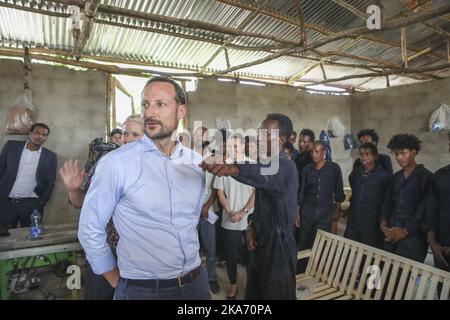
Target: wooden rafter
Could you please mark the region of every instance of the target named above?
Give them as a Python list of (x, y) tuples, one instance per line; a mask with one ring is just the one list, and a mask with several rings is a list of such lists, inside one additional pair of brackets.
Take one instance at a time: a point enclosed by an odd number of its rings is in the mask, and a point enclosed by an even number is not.
[[(292, 16), (275, 11), (266, 9), (261, 11), (261, 14), (263, 14), (279, 20), (283, 21), (292, 25), (298, 26), (299, 22), (297, 18)], [(377, 43), (387, 45), (393, 47), (401, 48), (401, 44), (395, 41), (391, 41), (378, 36), (366, 34), (361, 38), (370, 42)], [(216, 0), (216, 1), (243, 9), (250, 10), (255, 10), (255, 5), (247, 1), (237, 0)], [(305, 20), (305, 28), (318, 32), (326, 36), (332, 35), (334, 33), (332, 31), (319, 25), (309, 22)], [(439, 60), (446, 60), (443, 56), (436, 54), (431, 54), (432, 57)], [(418, 52), (424, 49), (411, 46), (409, 49), (412, 51)], [(400, 14), (394, 17), (396, 19), (401, 17), (404, 15)]]
[(450, 32), (447, 31), (439, 27), (427, 22), (422, 22), (421, 24), (425, 26), (425, 27), (442, 36), (448, 39), (450, 38)]
[(300, 40), (302, 44), (307, 44), (307, 39), (305, 27), (305, 23), (302, 6), (301, 4), (301, 0), (295, 0), (296, 8), (298, 16), (299, 23), (298, 23), (300, 34)]
[(450, 68), (450, 63), (446, 63), (435, 66), (420, 68), (405, 68), (398, 70), (389, 70), (383, 71), (376, 73), (371, 73), (352, 75), (336, 78), (324, 80), (316, 83), (317, 84), (321, 84), (338, 82), (353, 79), (362, 78), (375, 77), (379, 77), (393, 75), (402, 75), (406, 74), (419, 73), (437, 71), (441, 71)]
[(303, 52), (318, 48), (328, 43), (347, 38), (355, 38), (361, 35), (388, 30), (396, 29), (427, 20), (450, 12), (450, 4), (447, 4), (435, 9), (407, 16), (408, 17), (401, 17), (394, 20), (386, 21), (383, 25), (382, 29), (378, 30), (370, 30), (365, 26), (342, 31), (330, 36), (323, 40), (318, 40), (300, 48), (289, 48), (280, 50), (276, 53), (254, 61), (235, 66), (219, 72), (219, 74), (225, 74), (240, 69), (267, 62), (282, 56), (288, 55), (297, 52)]
[[(264, 1), (258, 9), (249, 15), (241, 22), (237, 28), (238, 31), (242, 31), (258, 16), (260, 12), (271, 0), (264, 0)], [(221, 51), (223, 49), (227, 47), (236, 37), (237, 36), (230, 36), (211, 56), (203, 66), (202, 69), (205, 69), (217, 56)], [(227, 59), (228, 67), (229, 69), (229, 59)]]
[(355, 14), (357, 16), (364, 20), (368, 19), (367, 18), (367, 15), (361, 11), (359, 9), (348, 3), (344, 0), (331, 0), (340, 6)]
[(322, 72), (323, 78), (324, 76), (324, 80), (327, 80), (327, 77), (323, 63), (320, 63), (320, 67)]
[(97, 14), (98, 7), (101, 0), (87, 0), (85, 3), (84, 8), (81, 19), (82, 23), (80, 36), (76, 38), (75, 45), (73, 51), (73, 55), (76, 59), (80, 59), (83, 50), (90, 36), (91, 32), (93, 28), (95, 15)]
[(406, 67), (408, 67), (408, 60), (407, 41), (407, 36), (406, 29), (407, 28), (403, 27), (399, 30), (401, 30), (401, 41), (402, 47), (401, 49), (403, 66)]
[[(194, 20), (177, 18), (150, 13), (148, 13), (117, 7), (108, 5), (100, 4), (97, 11), (105, 15), (114, 16), (123, 16), (129, 18), (138, 19), (176, 26), (185, 28), (210, 31), (211, 32), (236, 36), (244, 36), (269, 40), (287, 45), (297, 45), (297, 42), (282, 39), (272, 36), (264, 34), (251, 32), (241, 31), (234, 28), (227, 27), (216, 24)], [(84, 2), (81, 0), (49, 0), (47, 1), (69, 5), (79, 5)]]

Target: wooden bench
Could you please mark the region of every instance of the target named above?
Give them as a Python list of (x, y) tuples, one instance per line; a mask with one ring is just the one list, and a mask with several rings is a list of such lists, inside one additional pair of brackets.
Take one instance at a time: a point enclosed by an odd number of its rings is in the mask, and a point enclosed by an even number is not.
[[(312, 250), (306, 250), (298, 253), (298, 259), (308, 259), (305, 273), (297, 275), (297, 289), (297, 299), (302, 300), (401, 300), (432, 300), (436, 299), (449, 300), (450, 273), (412, 260), (320, 230), (317, 234)], [(437, 294), (440, 286), (440, 295)]]

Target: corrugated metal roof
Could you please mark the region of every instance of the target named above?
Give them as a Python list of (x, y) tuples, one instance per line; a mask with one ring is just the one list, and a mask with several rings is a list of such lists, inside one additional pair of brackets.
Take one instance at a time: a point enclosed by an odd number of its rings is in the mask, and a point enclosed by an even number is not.
[[(154, 65), (204, 70), (214, 72), (227, 69), (224, 51), (218, 43), (228, 40), (232, 45), (245, 46), (268, 46), (274, 44), (273, 40), (246, 36), (235, 37), (215, 31), (189, 28), (152, 21), (108, 14), (100, 10), (87, 44), (84, 49), (84, 54), (125, 59), (131, 61), (147, 62)], [(297, 25), (262, 14), (256, 15), (246, 26), (241, 25), (254, 13), (216, 0), (190, 0), (180, 1), (158, 0), (102, 0), (101, 4), (110, 6), (169, 17), (199, 21), (233, 29), (241, 28), (245, 32), (261, 34), (292, 42), (300, 41), (300, 33)], [(65, 14), (69, 13), (66, 5), (44, 0), (0, 0), (0, 43), (4, 46), (16, 46), (21, 44), (58, 50), (72, 51), (74, 44), (69, 19), (3, 7), (1, 4), (13, 4), (21, 8), (32, 8)], [(308, 23), (315, 24), (331, 33), (365, 25), (362, 19), (332, 0), (301, 0), (303, 15)], [(322, 52), (337, 51), (398, 64), (402, 63), (400, 48), (359, 38), (335, 41), (319, 48)], [(284, 56), (274, 60), (235, 71), (242, 75), (257, 78), (272, 78), (284, 81), (314, 65), (317, 61), (294, 56)], [(435, 55), (445, 56), (444, 38), (420, 24), (407, 26), (408, 44), (419, 49), (440, 47), (433, 51)], [(228, 48), (228, 54), (231, 67), (247, 63), (269, 56), (271, 52)], [(290, 21), (297, 19), (296, 1), (272, 0), (265, 6), (269, 10), (290, 17)], [(331, 65), (324, 63), (328, 78), (334, 78), (370, 72), (365, 69)], [(384, 1), (385, 18), (393, 17), (406, 10), (402, 1)], [(332, 56), (327, 58), (335, 62), (365, 65), (375, 63), (349, 57)], [(400, 43), (400, 30), (390, 30), (375, 35), (383, 39)], [(324, 79), (320, 67), (316, 67), (303, 76), (300, 82)], [(410, 63), (414, 67), (439, 62), (435, 57), (421, 56)], [(345, 0), (362, 12), (374, 1), (368, 0)], [(326, 38), (322, 33), (310, 29), (306, 32), (309, 43)], [(445, 30), (450, 30), (450, 22), (437, 18), (428, 21)], [(372, 80), (363, 84), (363, 88), (374, 88), (384, 81)], [(211, 39), (214, 43), (184, 38), (176, 35), (185, 35)], [(390, 84), (417, 81), (408, 77), (399, 77)], [(366, 79), (353, 79), (338, 84), (357, 85)], [(247, 1), (239, 2), (257, 7), (262, 1)], [(117, 23), (131, 26), (127, 28), (111, 25)], [(319, 58), (316, 53), (306, 53), (302, 54)], [(160, 31), (137, 30), (141, 27)], [(172, 35), (160, 33), (164, 31), (172, 31)], [(409, 55), (416, 53), (410, 49)]]

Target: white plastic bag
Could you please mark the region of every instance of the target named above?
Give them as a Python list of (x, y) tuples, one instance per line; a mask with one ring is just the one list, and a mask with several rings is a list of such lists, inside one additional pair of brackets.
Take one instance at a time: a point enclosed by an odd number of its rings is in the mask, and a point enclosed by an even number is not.
[(328, 121), (328, 130), (327, 130), (330, 137), (334, 138), (337, 137), (344, 137), (344, 136), (347, 132), (346, 128), (341, 121), (336, 115), (329, 120)]
[(10, 107), (8, 115), (8, 119), (5, 130), (5, 133), (10, 134), (28, 134), (31, 127), (33, 123), (35, 118), (36, 108), (27, 97), (27, 96), (21, 93)]
[(446, 105), (447, 104), (442, 103), (440, 107), (433, 112), (430, 118), (429, 123), (429, 128), (430, 132), (435, 132), (443, 130), (450, 130), (450, 106)]

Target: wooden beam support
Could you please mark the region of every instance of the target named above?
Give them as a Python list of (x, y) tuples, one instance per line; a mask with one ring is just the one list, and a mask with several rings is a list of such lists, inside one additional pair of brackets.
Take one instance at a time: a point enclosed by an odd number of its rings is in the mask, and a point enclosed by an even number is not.
[(303, 77), (308, 73), (321, 64), (321, 62), (318, 62), (300, 71), (295, 74), (288, 80), (288, 84), (293, 84), (297, 79), (301, 79)]
[(420, 68), (405, 68), (398, 70), (388, 70), (376, 73), (370, 73), (364, 74), (352, 75), (331, 79), (324, 80), (316, 83), (317, 84), (321, 84), (338, 82), (347, 80), (352, 79), (372, 77), (379, 77), (393, 75), (401, 75), (419, 73), (438, 71), (441, 71), (450, 68), (450, 63), (446, 63), (435, 66)]
[(406, 29), (407, 28), (403, 27), (401, 29), (401, 42), (402, 48), (401, 46), (402, 59), (403, 65), (405, 68), (408, 67), (408, 60), (407, 41), (407, 36)]
[(446, 41), (447, 45), (447, 59), (449, 63), (450, 61), (450, 40), (448, 40)]
[[(168, 24), (185, 28), (210, 31), (212, 32), (237, 36), (244, 36), (271, 40), (278, 43), (282, 43), (288, 45), (297, 45), (297, 42), (282, 39), (272, 36), (264, 34), (240, 31), (235, 28), (226, 27), (216, 24), (203, 22), (201, 21), (177, 18), (150, 13), (148, 13), (122, 8), (108, 5), (100, 4), (98, 8), (98, 12), (108, 15), (117, 16), (122, 16), (132, 18), (145, 20), (164, 24)], [(84, 1), (80, 0), (50, 0), (48, 1), (69, 5), (78, 5)]]
[(24, 63), (23, 67), (24, 75), (24, 93), (31, 103), (32, 101), (32, 66), (29, 49), (30, 48), (26, 47), (24, 49)]
[(401, 17), (397, 19), (385, 22), (382, 29), (378, 30), (370, 30), (365, 26), (342, 31), (330, 36), (323, 40), (317, 40), (301, 48), (293, 48), (281, 49), (276, 53), (257, 60), (232, 67), (218, 72), (218, 74), (225, 74), (240, 69), (267, 62), (276, 59), (276, 58), (294, 53), (304, 52), (310, 50), (318, 48), (328, 43), (347, 38), (354, 38), (366, 34), (395, 29), (403, 27), (430, 19), (450, 12), (450, 3), (432, 10), (415, 14), (405, 17)]
[(94, 19), (97, 13), (98, 8), (101, 0), (87, 0), (85, 3), (84, 8), (81, 19), (82, 23), (81, 28), (81, 32), (78, 38), (76, 39), (75, 44), (73, 51), (73, 56), (78, 60), (79, 60), (86, 44), (90, 36), (94, 23)]
[(348, 3), (344, 0), (331, 0), (335, 3), (353, 13), (357, 16), (365, 21), (367, 20), (367, 15), (359, 10), (359, 9)]
[(327, 80), (327, 78), (324, 66), (323, 67), (323, 63), (320, 63), (320, 67), (323, 75), (324, 80)]
[[(237, 28), (238, 31), (242, 31), (258, 16), (260, 12), (271, 0), (264, 0), (264, 1), (258, 9), (249, 15), (241, 22)], [(226, 48), (226, 46), (230, 44), (236, 37), (237, 36), (230, 36), (211, 56), (203, 66), (202, 69), (204, 69), (215, 59), (222, 49)], [(230, 68), (229, 63), (229, 59), (227, 60), (228, 66), (227, 68)]]
[(303, 44), (307, 44), (307, 37), (305, 27), (305, 22), (302, 8), (301, 1), (302, 0), (295, 0), (296, 8), (298, 16), (299, 23), (298, 24), (299, 29), (300, 33), (300, 42)]
[(425, 27), (442, 36), (447, 39), (450, 39), (450, 32), (447, 31), (443, 29), (428, 22), (422, 22), (421, 24), (425, 26)]
[[(262, 10), (261, 13), (265, 15), (281, 21), (283, 21), (292, 25), (298, 26), (299, 22), (297, 18), (283, 13), (272, 10)], [(397, 42), (388, 40), (378, 36), (366, 34), (361, 38), (371, 42), (376, 43), (384, 44), (393, 47), (401, 48), (401, 44)], [(230, 5), (239, 8), (247, 10), (255, 10), (255, 5), (251, 2), (240, 0), (216, 0), (216, 1)], [(327, 36), (335, 33), (334, 32), (317, 24), (311, 23), (305, 20), (305, 29), (313, 30)], [(436, 54), (431, 54), (432, 57), (436, 59), (446, 61), (446, 59), (440, 55)], [(418, 52), (424, 49), (422, 48), (417, 48), (410, 45), (410, 51)], [(403, 17), (403, 14), (395, 15), (395, 19)], [(380, 7), (383, 8), (382, 4)], [(379, 3), (379, 0), (376, 2)], [(383, 10), (382, 15), (383, 17)]]

